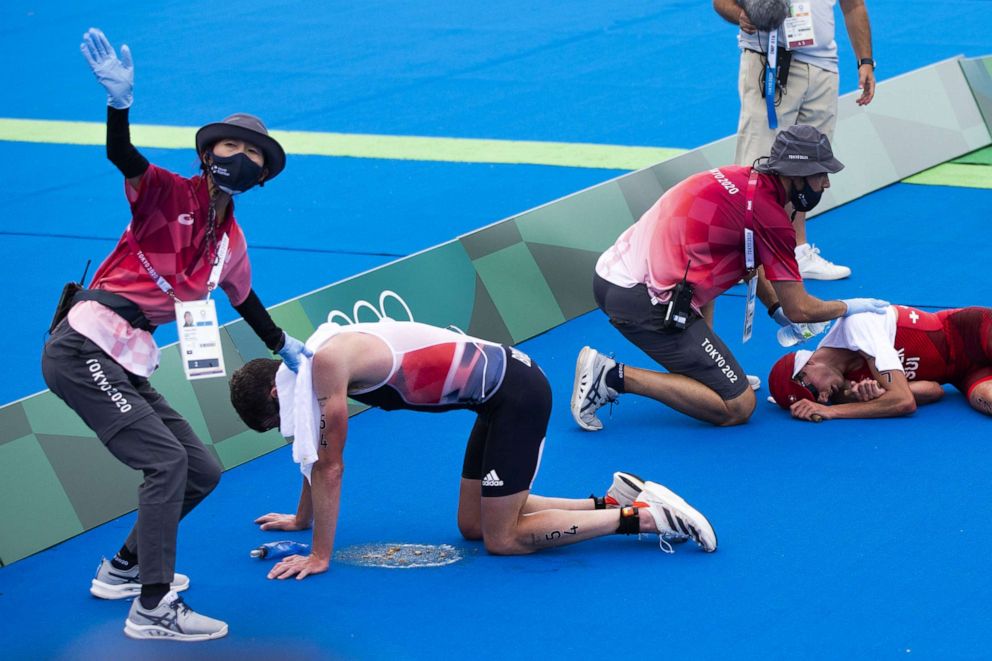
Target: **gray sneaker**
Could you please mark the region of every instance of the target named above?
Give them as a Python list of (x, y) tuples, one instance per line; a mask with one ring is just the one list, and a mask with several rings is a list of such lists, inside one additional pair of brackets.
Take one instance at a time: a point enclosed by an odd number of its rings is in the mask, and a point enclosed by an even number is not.
[[(99, 566), (95, 577), (92, 581), (90, 591), (93, 596), (104, 599), (113, 600), (132, 598), (140, 594), (141, 586), (139, 576), (139, 569), (137, 565), (127, 570), (121, 570), (113, 566), (110, 561), (104, 558)], [(185, 590), (189, 587), (189, 577), (176, 572), (170, 587), (173, 591), (179, 592)]]
[(178, 594), (171, 590), (154, 609), (146, 610), (141, 606), (140, 598), (134, 598), (124, 629), (124, 634), (133, 639), (155, 639), (194, 642), (219, 638), (228, 634), (228, 626), (225, 622), (198, 614), (191, 609)]
[(606, 385), (605, 374), (616, 365), (616, 361), (587, 346), (580, 351), (577, 358), (571, 402), (571, 412), (578, 425), (588, 431), (597, 431), (603, 429), (603, 424), (596, 415), (596, 411), (606, 404), (616, 401), (619, 395), (616, 391)]
[(646, 481), (642, 492), (638, 496), (633, 505), (639, 508), (648, 508), (659, 530), (659, 544), (665, 553), (673, 553), (671, 545), (665, 537), (671, 534), (686, 535), (694, 540), (704, 552), (714, 552), (717, 548), (717, 538), (714, 529), (705, 517), (675, 493), (658, 483)]

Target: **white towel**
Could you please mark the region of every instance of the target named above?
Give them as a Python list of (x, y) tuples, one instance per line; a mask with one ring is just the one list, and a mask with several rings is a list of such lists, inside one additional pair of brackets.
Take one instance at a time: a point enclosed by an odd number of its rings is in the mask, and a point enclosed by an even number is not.
[[(294, 374), (284, 363), (278, 370), (276, 376), (276, 384), (280, 414), (280, 432), (284, 437), (293, 439), (293, 460), (300, 465), (301, 471), (309, 482), (312, 466), (318, 459), (320, 411), (312, 381), (312, 359), (301, 355), (298, 372)], [(325, 323), (318, 328), (305, 344), (314, 354), (328, 340), (340, 331), (340, 325), (332, 323)]]

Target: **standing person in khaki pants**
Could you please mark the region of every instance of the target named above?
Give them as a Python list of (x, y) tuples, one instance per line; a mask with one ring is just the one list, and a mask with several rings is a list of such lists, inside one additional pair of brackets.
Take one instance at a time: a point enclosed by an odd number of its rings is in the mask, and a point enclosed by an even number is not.
[[(763, 22), (776, 13), (778, 4), (788, 5), (788, 19), (777, 30), (779, 71), (775, 91), (775, 110), (779, 130), (798, 123), (814, 126), (832, 142), (836, 123), (839, 82), (838, 51), (835, 39), (834, 0), (712, 0), (715, 11), (729, 22), (740, 26), (738, 40), (741, 51), (738, 88), (741, 104), (735, 162), (740, 165), (751, 166), (757, 158), (768, 154), (777, 131), (770, 127), (764, 92), (764, 82), (770, 38)], [(862, 93), (857, 102), (861, 107), (870, 103), (875, 91), (875, 62), (872, 57), (871, 29), (864, 0), (839, 0), (844, 20), (858, 63), (858, 86)], [(797, 237), (796, 256), (803, 279), (835, 280), (848, 277), (851, 272), (848, 267), (834, 264), (820, 256), (819, 250), (808, 242), (804, 212), (794, 212), (793, 222)]]

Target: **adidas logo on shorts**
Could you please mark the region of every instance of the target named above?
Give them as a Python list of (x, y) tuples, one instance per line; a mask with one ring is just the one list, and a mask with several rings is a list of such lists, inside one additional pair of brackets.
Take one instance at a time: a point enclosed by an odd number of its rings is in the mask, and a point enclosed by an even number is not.
[(492, 487), (503, 486), (504, 484), (503, 480), (500, 479), (495, 470), (491, 470), (482, 480), (482, 485)]

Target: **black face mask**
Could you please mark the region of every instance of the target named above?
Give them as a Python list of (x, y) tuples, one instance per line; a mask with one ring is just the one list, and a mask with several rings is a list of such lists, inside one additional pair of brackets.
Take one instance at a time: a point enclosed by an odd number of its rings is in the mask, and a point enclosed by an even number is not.
[(211, 153), (208, 168), (215, 184), (223, 191), (231, 195), (236, 195), (246, 191), (258, 184), (262, 174), (262, 168), (254, 162), (243, 153), (238, 153), (231, 156), (219, 156)]
[(794, 185), (790, 193), (790, 200), (793, 206), (796, 211), (805, 213), (816, 207), (822, 196), (822, 190), (818, 192), (812, 189), (808, 179), (804, 178), (805, 186), (800, 192)]

